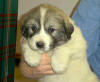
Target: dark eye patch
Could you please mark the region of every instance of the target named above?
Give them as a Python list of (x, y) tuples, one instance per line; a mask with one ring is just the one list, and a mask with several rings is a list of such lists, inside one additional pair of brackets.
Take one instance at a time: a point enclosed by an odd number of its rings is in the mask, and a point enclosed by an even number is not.
[(53, 39), (53, 43), (54, 41), (55, 46), (60, 45), (65, 43), (68, 39), (66, 35), (65, 30), (63, 26), (64, 25), (60, 25), (58, 29), (55, 29), (55, 33), (50, 35), (52, 36)]
[(29, 27), (27, 26), (22, 25), (21, 30), (21, 32), (24, 37), (28, 37), (29, 33)]
[(33, 36), (37, 29), (35, 25), (22, 25), (21, 30), (22, 35), (27, 38)]

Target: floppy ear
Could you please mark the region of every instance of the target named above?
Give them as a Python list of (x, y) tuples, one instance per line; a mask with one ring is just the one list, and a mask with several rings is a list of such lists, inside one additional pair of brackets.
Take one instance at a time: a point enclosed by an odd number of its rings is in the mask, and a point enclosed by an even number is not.
[(64, 22), (64, 26), (65, 32), (67, 36), (67, 39), (70, 39), (71, 38), (71, 34), (72, 34), (74, 30), (74, 26), (70, 23), (68, 23)]
[(22, 25), (21, 28), (21, 32), (22, 36), (26, 37), (26, 39), (29, 35), (29, 27)]

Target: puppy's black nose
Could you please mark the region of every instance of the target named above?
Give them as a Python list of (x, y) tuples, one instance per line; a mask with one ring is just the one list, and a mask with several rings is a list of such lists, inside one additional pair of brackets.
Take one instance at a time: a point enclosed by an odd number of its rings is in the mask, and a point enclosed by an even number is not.
[(36, 43), (37, 48), (44, 48), (44, 43), (41, 41), (40, 41)]

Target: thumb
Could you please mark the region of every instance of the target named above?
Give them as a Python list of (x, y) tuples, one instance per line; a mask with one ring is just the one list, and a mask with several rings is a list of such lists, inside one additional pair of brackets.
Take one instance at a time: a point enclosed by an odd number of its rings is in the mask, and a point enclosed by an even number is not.
[(42, 54), (42, 60), (40, 64), (41, 65), (43, 65), (50, 64), (51, 60), (50, 56), (46, 53)]

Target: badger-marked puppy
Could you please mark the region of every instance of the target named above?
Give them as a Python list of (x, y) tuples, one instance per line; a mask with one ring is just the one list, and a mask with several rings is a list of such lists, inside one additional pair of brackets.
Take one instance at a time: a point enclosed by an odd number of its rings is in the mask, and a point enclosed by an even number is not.
[(28, 65), (33, 66), (37, 66), (40, 64), (41, 60), (41, 54), (44, 53), (49, 53), (47, 54), (51, 56), (51, 65), (56, 74), (52, 75), (48, 75), (40, 79), (39, 78), (39, 82), (98, 82), (98, 80), (96, 76), (91, 70), (88, 64), (86, 56), (86, 43), (82, 35), (80, 30), (68, 16), (61, 10), (53, 6), (46, 4), (42, 4), (32, 9), (27, 13), (25, 14), (21, 29), (22, 35), (26, 40), (26, 43), (21, 45), (24, 57), (25, 60)]

